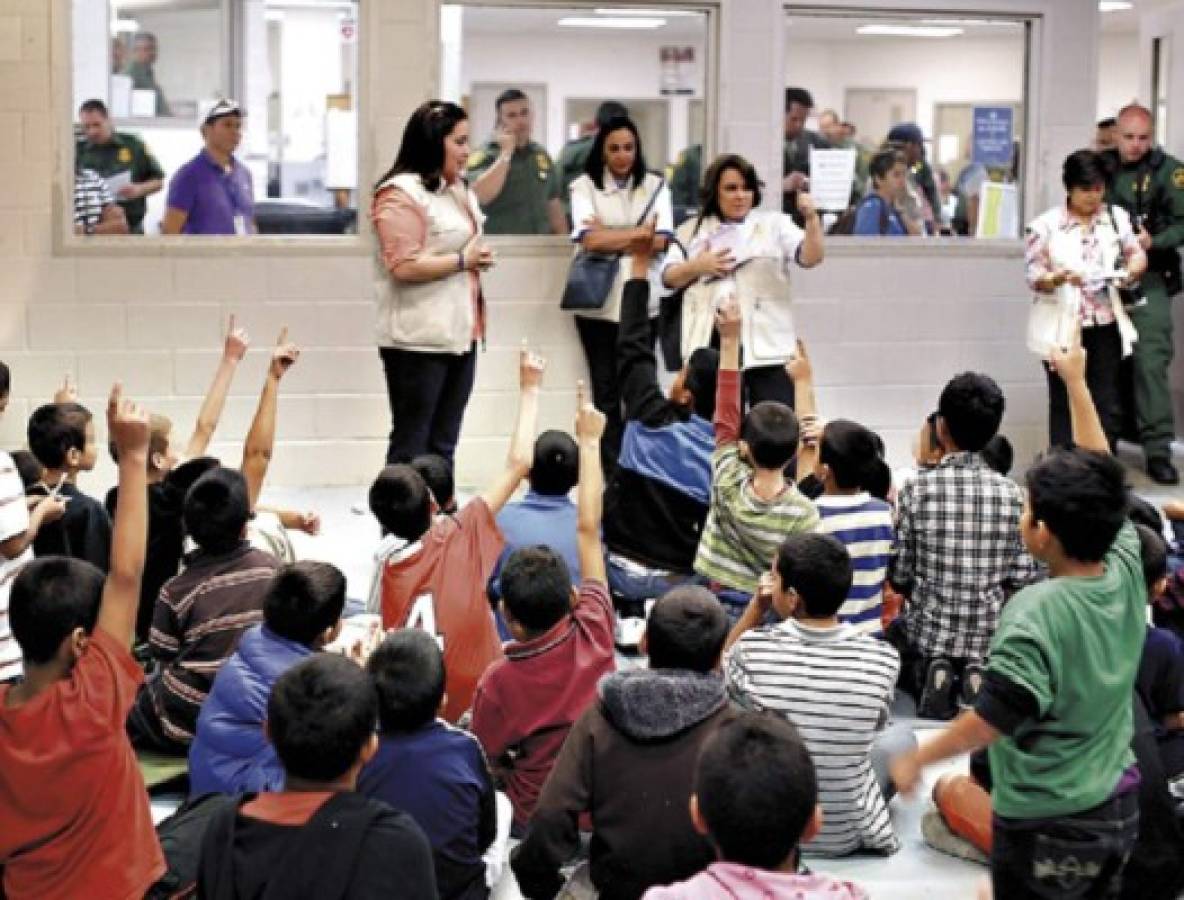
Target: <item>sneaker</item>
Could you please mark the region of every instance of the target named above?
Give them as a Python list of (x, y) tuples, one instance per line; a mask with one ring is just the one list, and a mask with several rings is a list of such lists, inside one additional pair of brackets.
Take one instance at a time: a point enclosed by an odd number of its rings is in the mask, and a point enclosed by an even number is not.
[(927, 668), (923, 687), (917, 710), (918, 717), (942, 720), (952, 719), (956, 711), (954, 702), (955, 682), (954, 669), (948, 660), (939, 658), (931, 661)]
[(964, 709), (973, 708), (981, 691), (983, 682), (983, 670), (981, 665), (971, 663), (966, 666), (963, 673), (959, 702), (959, 706)]

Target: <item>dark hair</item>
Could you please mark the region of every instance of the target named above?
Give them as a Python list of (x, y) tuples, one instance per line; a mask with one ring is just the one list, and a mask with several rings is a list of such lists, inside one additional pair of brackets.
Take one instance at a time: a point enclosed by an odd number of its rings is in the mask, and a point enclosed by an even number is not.
[(409, 173), (418, 175), (423, 181), (425, 188), (431, 191), (437, 190), (441, 184), (444, 161), (444, 140), (454, 129), (459, 122), (467, 120), (467, 113), (460, 106), (447, 101), (431, 100), (423, 103), (412, 113), (405, 127), (398, 152), (391, 168), (379, 178), (375, 185), (375, 192), (390, 178), (400, 174)]
[(105, 119), (109, 114), (106, 104), (101, 99), (88, 99), (80, 105), (79, 113), (92, 112), (101, 114)]
[(189, 490), (202, 476), (211, 471), (221, 467), (221, 463), (216, 457), (208, 456), (202, 456), (189, 459), (177, 466), (168, 475), (168, 485), (183, 497)]
[(9, 366), (0, 360), (0, 396), (4, 396), (10, 393), (11, 387), (11, 372)]
[(893, 149), (879, 151), (872, 156), (869, 165), (869, 174), (876, 179), (883, 179), (897, 163), (905, 164), (904, 156), (900, 151)]
[(726, 154), (716, 158), (707, 168), (700, 192), (700, 219), (713, 216), (722, 221), (723, 216), (718, 197), (719, 185), (724, 173), (729, 170), (735, 170), (741, 175), (747, 188), (754, 193), (753, 204), (754, 208), (761, 204), (763, 183), (758, 177), (755, 167), (743, 157), (737, 154)]
[(443, 655), (436, 639), (423, 630), (416, 628), (405, 628), (389, 633), (371, 655), (366, 667), (374, 681), (378, 697), (378, 711), (381, 728), (384, 732), (411, 732), (434, 720), (445, 694), (446, 673)]
[(941, 445), (938, 433), (937, 422), (939, 414), (935, 409), (926, 416), (925, 423), (929, 428), (929, 445), (928, 450), (932, 451), (941, 449)]
[(72, 448), (84, 453), (86, 442), (86, 426), (92, 419), (91, 413), (78, 403), (52, 403), (39, 406), (30, 417), (27, 428), (27, 438), (30, 450), (46, 468), (60, 469), (65, 465), (67, 453)]
[(1101, 561), (1110, 548), (1127, 515), (1127, 493), (1122, 466), (1111, 456), (1077, 448), (1052, 450), (1027, 471), (1028, 502), (1033, 519), (1046, 525), (1059, 541), (1067, 556), (1082, 562)]
[(815, 104), (811, 93), (806, 89), (799, 87), (786, 87), (784, 94), (784, 111), (788, 112), (792, 105), (796, 103), (802, 105), (808, 109), (813, 109)]
[(1090, 189), (1104, 186), (1107, 182), (1107, 166), (1101, 155), (1092, 150), (1084, 149), (1069, 154), (1064, 161), (1062, 172), (1062, 183), (1067, 193), (1076, 188)]
[(792, 724), (775, 713), (740, 712), (735, 718), (723, 724), (706, 740), (698, 760), (694, 784), (697, 806), (724, 861), (774, 871), (792, 854), (817, 806), (818, 792), (814, 766), (807, 747)]
[(185, 496), (183, 507), (183, 519), (186, 531), (202, 551), (215, 555), (230, 552), (240, 544), (245, 526), (250, 515), (250, 509), (247, 485), (243, 475), (235, 469), (220, 466), (207, 472), (196, 480)]
[(24, 450), (16, 450), (11, 455), (13, 461), (23, 485), (27, 489), (41, 480), (45, 469), (31, 452)]
[(1128, 505), (1127, 516), (1133, 524), (1146, 526), (1157, 534), (1163, 534), (1165, 523), (1161, 512), (1152, 504), (1129, 489), (1127, 493)]
[(336, 654), (318, 653), (282, 673), (272, 688), (267, 707), (268, 734), (287, 775), (315, 782), (329, 782), (342, 776), (356, 763), (367, 742), (375, 732), (378, 706), (376, 690), (369, 675), (353, 661)]
[(610, 134), (619, 130), (627, 130), (632, 134), (635, 145), (635, 155), (630, 173), (633, 191), (643, 186), (647, 172), (640, 134), (634, 122), (626, 116), (614, 118), (599, 128), (590, 151), (585, 161), (584, 171), (594, 183), (597, 189), (603, 190), (605, 169), (605, 145)]
[(417, 541), (431, 526), (431, 496), (429, 488), (421, 475), (408, 464), (387, 465), (379, 474), (371, 486), (368, 497), (370, 510), (379, 522), (384, 534), (392, 534), (406, 541)]
[(806, 613), (811, 617), (822, 618), (835, 615), (847, 597), (853, 581), (853, 571), (849, 553), (844, 544), (832, 535), (817, 533), (796, 533), (787, 537), (779, 547), (776, 560), (776, 568), (781, 580), (783, 589), (794, 589), (801, 598)]
[(579, 451), (575, 440), (565, 432), (557, 430), (547, 430), (536, 439), (529, 477), (531, 490), (545, 496), (563, 496), (569, 493), (579, 480)]
[(1117, 126), (1117, 117), (1107, 117), (1098, 121), (1096, 127), (1100, 129), (1103, 128), (1109, 128)]
[(413, 459), (410, 465), (424, 480), (437, 504), (441, 510), (449, 511), (455, 508), (455, 482), (451, 463), (445, 458), (437, 454), (423, 454)]
[(331, 563), (308, 560), (302, 560), (280, 568), (272, 579), (264, 603), (264, 622), (271, 631), (284, 638), (310, 646), (328, 629), (332, 628), (341, 618), (346, 598), (346, 579), (342, 572)]
[(627, 107), (618, 101), (612, 100), (607, 100), (600, 103), (595, 114), (595, 120), (598, 129), (603, 127), (612, 120), (618, 118), (628, 118), (629, 114)]
[(1010, 472), (1014, 462), (1014, 449), (1006, 436), (997, 433), (987, 443), (980, 452), (983, 459), (990, 468), (1002, 475), (1007, 476)]
[(9, 603), (10, 628), (27, 664), (40, 665), (52, 660), (64, 640), (77, 628), (81, 628), (88, 634), (93, 632), (98, 617), (105, 576), (94, 564), (72, 557), (48, 556), (33, 560), (21, 568), (12, 585)]
[(693, 395), (693, 407), (695, 414), (710, 422), (714, 416), (717, 384), (720, 359), (718, 351), (708, 346), (694, 350), (686, 364), (686, 375), (682, 385)]
[(938, 414), (945, 421), (947, 429), (958, 450), (965, 452), (979, 452), (997, 432), (1002, 419), (1005, 406), (1004, 395), (996, 382), (985, 374), (966, 372), (956, 376), (947, 383), (939, 398)]
[(1135, 524), (1135, 528), (1139, 538), (1141, 559), (1145, 583), (1149, 591), (1157, 582), (1166, 577), (1169, 573), (1167, 544), (1162, 535), (1141, 524)]
[(571, 610), (571, 574), (563, 558), (552, 548), (541, 545), (519, 548), (510, 555), (501, 571), (500, 578), (502, 600), (511, 616), (532, 633), (541, 633), (552, 627)]
[[(836, 483), (841, 489), (859, 489), (871, 492), (873, 486), (878, 487), (882, 486), (888, 467), (882, 458), (875, 434), (862, 425), (848, 420), (839, 419), (826, 423), (819, 447), (819, 461), (830, 468)], [(889, 472), (887, 476), (889, 483), (891, 477)]]
[(529, 100), (528, 96), (521, 90), (516, 88), (510, 88), (501, 92), (495, 100), (495, 111), (500, 115), (501, 107), (506, 103), (518, 101)]
[(674, 588), (656, 601), (646, 623), (646, 643), (650, 669), (679, 669), (709, 673), (719, 661), (729, 629), (728, 619), (718, 599), (706, 587), (690, 585)]
[(754, 465), (762, 469), (781, 469), (792, 459), (798, 448), (800, 430), (796, 416), (790, 407), (777, 401), (763, 401), (750, 408), (743, 421), (740, 436), (747, 445)]

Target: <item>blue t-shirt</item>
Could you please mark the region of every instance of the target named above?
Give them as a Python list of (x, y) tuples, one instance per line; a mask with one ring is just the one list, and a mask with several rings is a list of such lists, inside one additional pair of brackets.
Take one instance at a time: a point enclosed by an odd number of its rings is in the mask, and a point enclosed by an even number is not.
[(878, 194), (871, 194), (862, 201), (858, 207), (852, 235), (877, 236), (905, 236), (907, 232), (897, 211), (886, 203)]
[(538, 494), (532, 490), (520, 501), (507, 504), (497, 516), (497, 523), (505, 538), (505, 548), (490, 580), (490, 595), (500, 600), (500, 572), (506, 561), (513, 552), (524, 547), (543, 545), (555, 550), (564, 560), (569, 570), (573, 585), (580, 585), (581, 575), (577, 539), (577, 506), (566, 496), (550, 496)]
[(232, 156), (229, 171), (224, 169), (203, 149), (199, 154), (175, 172), (170, 181), (166, 206), (186, 212), (187, 218), (181, 233), (200, 235), (233, 235), (237, 233), (249, 233), (253, 227), (254, 212), (252, 179), (249, 170)]

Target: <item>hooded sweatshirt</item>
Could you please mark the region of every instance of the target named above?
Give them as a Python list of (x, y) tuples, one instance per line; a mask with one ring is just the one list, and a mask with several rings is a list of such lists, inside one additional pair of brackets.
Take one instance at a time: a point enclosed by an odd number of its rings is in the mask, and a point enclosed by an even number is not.
[(852, 883), (836, 881), (826, 876), (805, 872), (790, 873), (769, 871), (733, 863), (719, 862), (687, 881), (667, 887), (652, 889), (645, 894), (646, 900), (771, 900), (775, 898), (792, 898), (796, 900), (867, 900), (868, 895), (864, 889)]
[(590, 876), (602, 900), (635, 900), (649, 887), (686, 879), (710, 864), (716, 858), (710, 844), (693, 829), (688, 808), (698, 754), (705, 739), (734, 715), (719, 674), (667, 669), (618, 672), (601, 680), (597, 701), (574, 725), (538, 801), (528, 837), (512, 854), (511, 863), (525, 898), (553, 898), (564, 884), (559, 870), (574, 854), (579, 845), (578, 822), (582, 812), (591, 816)]

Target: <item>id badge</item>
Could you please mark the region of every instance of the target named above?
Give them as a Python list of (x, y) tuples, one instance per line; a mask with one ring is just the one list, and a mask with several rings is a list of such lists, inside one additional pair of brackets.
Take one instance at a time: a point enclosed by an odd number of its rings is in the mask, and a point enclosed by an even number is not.
[(249, 235), (250, 233), (245, 216), (241, 214), (236, 214), (234, 217), (234, 231), (237, 236)]

